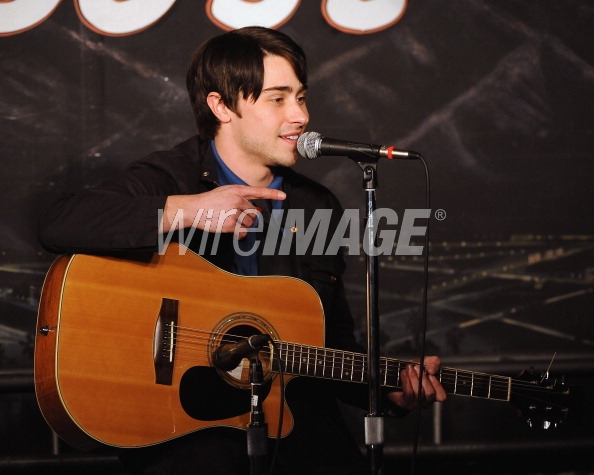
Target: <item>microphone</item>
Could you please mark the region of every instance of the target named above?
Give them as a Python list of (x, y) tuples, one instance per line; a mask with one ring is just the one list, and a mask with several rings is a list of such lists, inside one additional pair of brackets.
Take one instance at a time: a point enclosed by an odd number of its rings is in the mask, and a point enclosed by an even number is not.
[(297, 149), (299, 154), (304, 158), (313, 159), (321, 155), (332, 156), (345, 156), (354, 160), (367, 161), (374, 161), (379, 158), (385, 157), (389, 159), (399, 158), (406, 159), (415, 159), (422, 158), (418, 152), (410, 151), (397, 150), (392, 146), (387, 146), (371, 144), (363, 144), (325, 137), (316, 132), (305, 132), (298, 138)]
[(235, 343), (225, 344), (218, 347), (213, 353), (212, 358), (214, 366), (223, 371), (229, 371), (237, 367), (242, 359), (255, 352), (267, 344), (270, 338), (268, 334), (256, 334)]

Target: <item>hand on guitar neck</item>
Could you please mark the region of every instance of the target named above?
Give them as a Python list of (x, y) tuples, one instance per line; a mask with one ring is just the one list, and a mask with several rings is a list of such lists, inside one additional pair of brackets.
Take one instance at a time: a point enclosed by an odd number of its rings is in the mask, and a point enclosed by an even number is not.
[(419, 380), (421, 379), (422, 389), (422, 393), (420, 401), (422, 407), (429, 406), (436, 401), (441, 402), (446, 401), (447, 395), (437, 376), (441, 367), (441, 361), (439, 357), (435, 356), (429, 356), (424, 359), (424, 371), (421, 378), (421, 365), (417, 364), (412, 364), (408, 365), (401, 371), (402, 391), (395, 391), (388, 394), (390, 401), (402, 408), (408, 410), (412, 410), (418, 407), (419, 403)]

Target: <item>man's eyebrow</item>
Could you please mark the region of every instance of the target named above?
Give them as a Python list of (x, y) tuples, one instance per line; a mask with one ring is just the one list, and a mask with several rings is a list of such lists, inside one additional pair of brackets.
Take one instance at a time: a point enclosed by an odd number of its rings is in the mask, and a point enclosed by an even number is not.
[[(261, 93), (274, 92), (279, 92), (292, 93), (294, 89), (290, 86), (273, 86), (262, 90)], [(307, 90), (307, 86), (303, 86), (298, 89), (298, 93), (304, 92)]]

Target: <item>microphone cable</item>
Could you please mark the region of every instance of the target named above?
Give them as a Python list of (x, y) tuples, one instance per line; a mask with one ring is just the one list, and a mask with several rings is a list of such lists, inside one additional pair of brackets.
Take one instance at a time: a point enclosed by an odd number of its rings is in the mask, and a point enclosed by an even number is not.
[[(429, 213), (425, 237), (424, 275), (423, 293), (422, 300), (422, 310), (420, 340), (420, 357), (419, 376), (417, 410), (413, 444), (413, 448), (411, 464), (411, 475), (415, 474), (419, 440), (420, 434), (421, 412), (423, 393), (422, 387), (424, 371), (424, 361), (426, 350), (427, 318), (428, 297), (429, 263), (430, 228), (431, 216)], [(422, 162), (425, 171), (426, 191), (426, 208), (431, 214), (430, 197), (430, 178), (428, 166), (424, 158), (419, 154), (417, 158)]]
[(273, 348), (273, 352), (278, 362), (278, 368), (280, 389), (279, 408), (279, 414), (277, 432), (275, 442), (275, 446), (268, 473), (272, 475), (277, 461), (280, 443), (282, 436), (282, 430), (284, 414), (285, 400), (285, 394), (284, 373), (281, 362), (281, 353), (276, 341), (272, 337), (269, 340)]

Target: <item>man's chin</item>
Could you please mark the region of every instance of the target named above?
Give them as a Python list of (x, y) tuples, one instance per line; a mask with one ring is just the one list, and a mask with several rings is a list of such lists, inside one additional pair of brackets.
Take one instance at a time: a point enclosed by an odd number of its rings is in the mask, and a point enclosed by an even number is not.
[(295, 155), (283, 157), (278, 159), (278, 161), (277, 165), (280, 166), (287, 167), (291, 167), (295, 165), (298, 161), (300, 157), (300, 155), (296, 152), (293, 154)]

